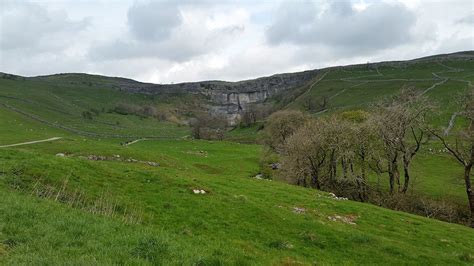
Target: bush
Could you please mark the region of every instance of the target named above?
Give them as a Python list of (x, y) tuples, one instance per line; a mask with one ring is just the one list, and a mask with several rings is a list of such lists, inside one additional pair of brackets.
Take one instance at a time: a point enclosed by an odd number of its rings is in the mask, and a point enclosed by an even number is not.
[(193, 119), (189, 122), (192, 128), (192, 134), (193, 138), (198, 139), (203, 139), (212, 140), (212, 139), (223, 140), (225, 132), (227, 128), (227, 120), (225, 117), (217, 115), (212, 115), (208, 113), (203, 113), (198, 115)]

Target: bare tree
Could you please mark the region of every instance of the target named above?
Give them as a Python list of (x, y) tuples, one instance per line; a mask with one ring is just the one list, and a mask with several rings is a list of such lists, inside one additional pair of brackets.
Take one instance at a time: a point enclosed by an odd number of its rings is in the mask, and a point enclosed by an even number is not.
[[(386, 169), (389, 176), (390, 193), (394, 193), (396, 184), (399, 191), (404, 193), (408, 190), (410, 178), (410, 165), (414, 157), (420, 149), (424, 135), (426, 115), (434, 108), (424, 96), (412, 89), (403, 89), (399, 94), (385, 101), (378, 104), (374, 116), (374, 122), (377, 126), (378, 131), (384, 147), (385, 160), (387, 164)], [(400, 183), (399, 160), (403, 161), (404, 179), (403, 187)]]
[(263, 120), (265, 118), (270, 115), (272, 107), (272, 105), (265, 104), (259, 103), (260, 104), (252, 103), (251, 104), (247, 104), (244, 109), (241, 113), (240, 122), (240, 126), (243, 127), (248, 127), (254, 125), (259, 121)]
[(282, 111), (278, 111), (274, 113), (268, 117), (267, 122), (265, 126), (265, 133), (266, 137), (265, 141), (268, 146), (273, 150), (279, 152), (280, 148), (285, 144), (287, 139), (300, 127), (305, 124), (308, 120), (308, 116), (300, 111), (292, 110), (284, 110)]
[(461, 110), (458, 114), (466, 119), (468, 123), (467, 127), (458, 130), (452, 134), (452, 141), (448, 140), (442, 133), (432, 130), (432, 133), (441, 141), (444, 146), (450, 153), (464, 168), (464, 176), (463, 174), (470, 213), (471, 227), (474, 227), (474, 193), (471, 180), (471, 172), (474, 162), (474, 90), (470, 90), (460, 101), (459, 104)]
[(223, 140), (225, 132), (227, 128), (227, 120), (225, 117), (218, 115), (212, 115), (207, 112), (203, 112), (196, 115), (196, 116), (191, 122), (192, 134), (195, 139), (214, 139)]
[[(323, 166), (326, 160), (327, 144), (324, 132), (326, 125), (323, 121), (311, 120), (297, 130), (294, 134), (290, 136), (284, 146), (285, 153), (283, 157), (284, 175), (293, 179), (297, 185), (306, 186), (310, 186), (314, 188), (321, 189), (321, 177)], [(309, 176), (309, 183), (307, 179)]]

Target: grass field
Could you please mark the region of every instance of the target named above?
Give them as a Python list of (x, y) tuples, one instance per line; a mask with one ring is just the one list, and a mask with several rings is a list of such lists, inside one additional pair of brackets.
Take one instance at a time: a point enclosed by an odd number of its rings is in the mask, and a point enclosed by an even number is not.
[[(53, 141), (0, 149), (0, 264), (118, 264), (269, 265), (350, 264), (416, 264), (469, 265), (474, 263), (474, 229), (357, 202), (334, 199), (327, 193), (274, 181), (253, 178), (260, 172), (261, 144), (241, 144), (235, 141), (250, 143), (258, 137), (260, 125), (236, 129), (227, 133), (228, 141), (204, 141), (185, 138), (189, 133), (188, 127), (137, 116), (103, 112), (92, 120), (82, 118), (81, 113), (92, 108), (111, 108), (125, 98), (119, 92), (82, 83), (83, 77), (73, 76), (73, 84), (61, 77), (34, 79), (24, 81), (0, 79), (0, 102), (23, 112), (18, 112), (4, 105), (0, 105), (0, 146), (55, 137), (63, 137)], [(404, 84), (384, 81), (348, 88), (371, 73), (370, 79), (395, 78), (400, 76), (431, 79), (431, 73), (461, 68), (462, 72), (444, 72), (450, 79), (426, 93), (431, 97), (439, 98), (443, 106), (438, 124), (448, 123), (443, 118), (451, 115), (452, 97), (445, 97), (465, 89), (468, 83), (451, 79), (474, 80), (472, 62), (446, 62), (439, 64), (414, 66), (404, 69), (380, 67), (381, 78), (374, 69), (332, 71), (308, 93), (313, 96), (334, 95), (347, 88), (330, 100), (330, 111), (364, 108), (380, 96), (393, 93)], [(413, 190), (437, 198), (447, 198), (465, 205), (465, 194), (460, 176), (462, 169), (445, 153), (432, 154), (424, 149), (413, 162)], [(133, 103), (153, 103), (158, 106), (178, 104), (177, 99), (162, 100), (138, 95), (127, 95)], [(127, 146), (120, 143), (144, 136), (162, 136), (162, 139), (143, 140)], [(93, 137), (62, 128), (56, 125), (104, 135)], [(415, 83), (422, 89), (435, 84), (437, 80)], [(93, 76), (95, 83), (107, 84), (102, 78)], [(204, 190), (206, 194), (194, 194), (195, 189)], [(117, 134), (124, 136), (110, 137), (105, 134)], [(352, 81), (340, 81), (347, 77)], [(292, 105), (298, 106), (298, 98)]]

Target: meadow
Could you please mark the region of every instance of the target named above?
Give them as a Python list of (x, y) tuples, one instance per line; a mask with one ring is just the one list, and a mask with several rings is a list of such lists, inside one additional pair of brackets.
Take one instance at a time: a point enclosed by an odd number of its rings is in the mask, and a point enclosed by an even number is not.
[[(474, 230), (468, 227), (386, 209), (369, 204), (338, 199), (328, 193), (275, 181), (255, 178), (260, 171), (263, 148), (258, 142), (261, 125), (229, 131), (224, 141), (192, 140), (187, 126), (135, 116), (106, 112), (125, 99), (136, 104), (153, 104), (159, 107), (173, 108), (191, 100), (178, 97), (164, 98), (139, 95), (129, 95), (107, 88), (106, 83), (115, 81), (93, 76), (89, 78), (100, 85), (89, 86), (87, 76), (18, 80), (0, 79), (0, 133), (0, 146), (55, 137), (61, 138), (53, 141), (0, 149), (0, 264), (55, 264), (246, 265), (373, 264), (431, 264), (468, 265), (474, 263)], [(474, 64), (471, 60), (441, 64), (419, 63), (402, 68), (383, 66), (376, 69), (345, 69), (333, 70), (307, 93), (312, 97), (331, 96), (326, 113), (312, 113), (316, 116), (339, 111), (367, 108), (377, 99), (410, 84), (424, 90), (441, 80), (365, 82), (369, 80), (406, 78), (433, 79), (432, 71), (450, 78), (426, 93), (440, 102), (440, 114), (434, 122), (441, 126), (447, 124), (455, 106), (452, 95), (467, 88), (468, 82), (456, 80), (474, 81)], [(412, 190), (433, 197), (465, 204), (465, 194), (461, 177), (462, 170), (447, 154), (424, 149), (414, 160)], [(105, 108), (91, 121), (80, 115), (86, 110)], [(301, 108), (302, 98), (297, 97), (287, 108)], [(122, 142), (149, 137), (125, 147)], [(440, 144), (432, 143), (426, 147), (438, 148)], [(196, 194), (193, 190), (204, 190), (204, 194)]]

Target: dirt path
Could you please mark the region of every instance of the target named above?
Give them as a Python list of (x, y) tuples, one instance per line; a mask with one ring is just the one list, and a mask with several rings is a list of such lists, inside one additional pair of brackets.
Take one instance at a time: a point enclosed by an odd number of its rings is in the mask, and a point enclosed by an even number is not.
[(17, 146), (28, 145), (37, 143), (48, 142), (58, 140), (63, 138), (61, 137), (53, 137), (51, 138), (42, 140), (38, 140), (34, 141), (26, 142), (19, 143), (6, 145), (1, 145), (0, 148), (12, 147)]
[(315, 81), (303, 95), (300, 96), (302, 96), (309, 93), (315, 85), (321, 81), (330, 71), (326, 71), (328, 72), (323, 73), (320, 78)]
[(306, 91), (300, 95), (293, 101), (284, 106), (282, 109), (286, 109), (289, 105), (308, 94), (309, 94), (313, 87), (321, 81), (330, 71), (326, 71), (328, 72), (323, 73), (316, 81), (312, 83)]
[(445, 78), (440, 76), (435, 73), (431, 73), (437, 78), (441, 78), (444, 79), (434, 84), (428, 88), (424, 90), (421, 94), (422, 95), (426, 94), (428, 92), (436, 87), (445, 83), (448, 81), (448, 78)]
[(128, 146), (136, 143), (141, 141), (145, 141), (149, 139), (143, 138), (142, 139), (138, 139), (128, 142), (124, 143), (123, 146)]
[(458, 113), (456, 111), (451, 117), (449, 121), (448, 126), (445, 130), (444, 133), (445, 136), (448, 136), (450, 131), (454, 125), (455, 119)]

